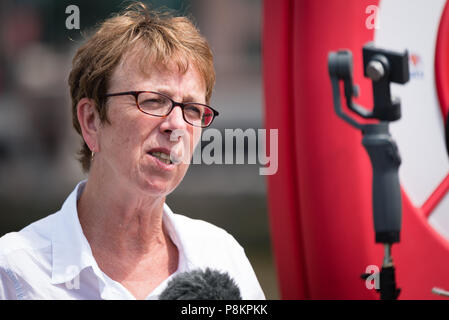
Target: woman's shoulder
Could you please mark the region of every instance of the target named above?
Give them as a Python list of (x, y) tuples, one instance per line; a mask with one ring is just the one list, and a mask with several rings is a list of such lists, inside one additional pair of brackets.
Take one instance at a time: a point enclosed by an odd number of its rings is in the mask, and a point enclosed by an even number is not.
[(178, 230), (178, 234), (181, 235), (184, 249), (186, 249), (191, 262), (197, 267), (205, 268), (206, 267), (227, 272), (236, 282), (240, 288), (243, 299), (265, 299), (264, 295), (250, 262), (247, 257), (244, 249), (231, 234), (224, 229), (203, 220), (195, 219), (179, 214), (174, 214), (173, 219), (177, 225), (182, 225), (182, 229)]
[(0, 254), (4, 259), (14, 253), (23, 252), (31, 252), (51, 246), (51, 228), (53, 224), (54, 214), (53, 214), (36, 221), (28, 225), (19, 231), (14, 231), (4, 234), (0, 239)]
[(178, 214), (174, 213), (170, 210), (168, 213), (173, 230), (179, 239), (186, 247), (200, 249), (205, 252), (214, 251), (221, 251), (223, 255), (244, 256), (244, 250), (235, 238), (228, 231), (221, 227), (200, 219), (195, 219), (182, 214)]

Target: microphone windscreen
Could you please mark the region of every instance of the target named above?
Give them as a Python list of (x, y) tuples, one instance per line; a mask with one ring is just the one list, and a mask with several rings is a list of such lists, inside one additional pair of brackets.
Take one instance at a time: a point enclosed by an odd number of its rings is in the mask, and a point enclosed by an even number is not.
[(240, 290), (233, 279), (228, 274), (207, 268), (204, 270), (195, 270), (181, 273), (170, 280), (165, 289), (159, 296), (159, 300), (242, 300)]

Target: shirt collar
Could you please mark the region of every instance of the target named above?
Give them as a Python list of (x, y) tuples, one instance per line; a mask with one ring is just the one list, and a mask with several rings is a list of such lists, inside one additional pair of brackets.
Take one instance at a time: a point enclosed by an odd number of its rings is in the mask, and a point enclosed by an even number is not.
[(187, 271), (193, 269), (195, 264), (192, 262), (191, 251), (188, 247), (189, 242), (184, 240), (182, 231), (184, 227), (175, 219), (175, 215), (166, 203), (164, 203), (163, 210), (163, 223), (171, 239), (178, 249), (179, 256), (178, 259), (179, 262), (177, 272), (182, 272)]
[[(79, 221), (77, 209), (77, 202), (85, 186), (87, 180), (83, 180), (77, 184), (75, 188), (62, 205), (61, 209), (57, 214), (56, 221), (52, 231), (52, 284), (63, 283), (73, 280), (82, 270), (91, 266), (95, 274), (105, 282), (103, 274), (93, 256), (91, 248), (83, 232)], [(178, 249), (179, 256), (178, 261), (179, 261), (178, 268), (176, 273), (190, 270), (195, 267), (190, 256), (190, 250), (185, 247), (189, 244), (182, 237), (183, 226), (175, 219), (175, 215), (166, 203), (163, 204), (163, 223), (170, 237)]]
[(75, 277), (85, 268), (90, 266), (98, 270), (98, 266), (94, 258), (89, 244), (83, 233), (78, 217), (77, 206), (77, 202), (86, 184), (86, 180), (82, 180), (76, 187), (63, 204), (61, 209), (57, 214), (56, 222), (52, 232), (52, 284), (67, 282), (71, 280)]

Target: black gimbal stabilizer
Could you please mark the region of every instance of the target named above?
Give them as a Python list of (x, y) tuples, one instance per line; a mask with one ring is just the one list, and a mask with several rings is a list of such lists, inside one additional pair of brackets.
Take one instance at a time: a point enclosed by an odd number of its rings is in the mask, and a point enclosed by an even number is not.
[[(328, 67), (333, 90), (334, 108), (338, 116), (354, 127), (362, 131), (363, 136), (362, 143), (369, 154), (373, 169), (373, 213), (375, 233), (375, 242), (384, 244), (385, 254), (380, 277), (380, 288), (378, 288), (381, 300), (397, 299), (401, 290), (396, 288), (395, 271), (391, 255), (391, 248), (392, 244), (400, 241), (400, 235), (402, 216), (402, 205), (398, 172), (401, 160), (397, 146), (389, 132), (389, 122), (397, 120), (401, 118), (400, 99), (391, 99), (390, 82), (404, 84), (409, 81), (408, 52), (398, 53), (376, 48), (371, 42), (363, 46), (363, 54), (364, 76), (372, 79), (374, 106), (372, 112), (354, 103), (351, 99), (358, 94), (352, 79), (352, 53), (346, 49), (335, 52), (330, 52), (328, 58)], [(363, 118), (377, 119), (381, 122), (374, 124), (361, 124), (347, 114), (343, 112), (340, 100), (339, 80), (344, 82), (344, 92), (348, 108)], [(361, 277), (366, 279), (369, 275), (365, 274)]]

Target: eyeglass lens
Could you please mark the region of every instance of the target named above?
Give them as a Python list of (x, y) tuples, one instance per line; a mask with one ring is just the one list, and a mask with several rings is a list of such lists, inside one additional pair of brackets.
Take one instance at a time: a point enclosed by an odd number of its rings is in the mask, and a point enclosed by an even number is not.
[[(167, 97), (161, 94), (150, 92), (141, 92), (138, 97), (138, 104), (141, 110), (146, 113), (151, 115), (160, 116), (164, 116), (168, 114), (172, 106), (172, 101)], [(205, 105), (193, 103), (185, 103), (183, 109), (184, 119), (191, 124), (195, 126), (199, 126), (203, 127), (207, 126), (212, 122), (214, 114), (212, 110)]]

